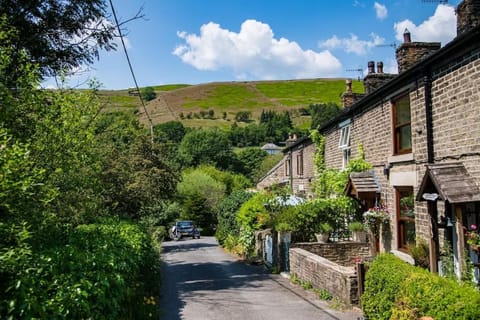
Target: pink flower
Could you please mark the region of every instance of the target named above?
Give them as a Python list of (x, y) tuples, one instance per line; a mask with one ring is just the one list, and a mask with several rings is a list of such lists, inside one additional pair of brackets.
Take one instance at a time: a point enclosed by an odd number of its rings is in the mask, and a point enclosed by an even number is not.
[(473, 224), (470, 226), (471, 230), (476, 230), (477, 228), (478, 227), (474, 224)]

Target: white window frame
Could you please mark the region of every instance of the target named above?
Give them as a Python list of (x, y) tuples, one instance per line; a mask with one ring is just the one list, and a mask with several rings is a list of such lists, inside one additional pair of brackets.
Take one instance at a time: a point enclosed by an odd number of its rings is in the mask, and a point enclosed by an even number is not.
[(349, 148), (350, 146), (350, 119), (346, 120), (339, 124), (340, 134), (339, 144), (339, 148)]

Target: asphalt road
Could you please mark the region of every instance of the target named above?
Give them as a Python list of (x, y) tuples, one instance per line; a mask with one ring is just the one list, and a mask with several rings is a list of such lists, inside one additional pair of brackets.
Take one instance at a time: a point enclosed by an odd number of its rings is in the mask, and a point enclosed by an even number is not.
[(216, 240), (212, 237), (203, 237), (199, 239), (183, 239), (179, 241), (163, 242), (162, 265), (162, 289), (161, 300), (162, 320), (233, 320), (237, 319), (246, 320), (251, 320), (329, 319), (356, 320), (362, 317), (359, 313), (352, 310), (342, 312), (328, 308), (326, 302), (317, 299), (312, 292), (306, 291), (296, 285), (291, 284), (289, 280), (282, 276), (269, 274), (264, 267), (248, 265), (238, 260), (218, 246)]

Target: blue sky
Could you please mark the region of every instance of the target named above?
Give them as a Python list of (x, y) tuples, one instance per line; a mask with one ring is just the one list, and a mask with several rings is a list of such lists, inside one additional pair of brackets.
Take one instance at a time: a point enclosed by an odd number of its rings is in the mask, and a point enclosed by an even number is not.
[[(132, 17), (142, 5), (146, 20), (136, 20), (128, 23), (125, 40), (137, 80), (140, 86), (183, 83), (192, 84), (221, 81), (278, 80), (290, 79), (348, 77), (357, 78), (362, 72), (349, 70), (362, 69), (364, 74), (369, 60), (384, 61), (384, 72), (397, 73), (393, 45), (401, 44), (405, 27), (411, 32), (413, 41), (438, 41), (445, 45), (456, 36), (456, 18), (454, 9), (460, 1), (409, 0), (376, 1), (354, 0), (325, 1), (321, 0), (191, 0), (113, 0), (120, 21)], [(70, 86), (82, 86), (86, 78), (98, 80), (104, 89), (123, 89), (135, 86), (123, 51), (119, 45), (117, 52), (101, 52), (99, 61), (83, 70), (79, 75), (68, 80)], [(55, 82), (51, 79), (43, 84), (50, 88)]]

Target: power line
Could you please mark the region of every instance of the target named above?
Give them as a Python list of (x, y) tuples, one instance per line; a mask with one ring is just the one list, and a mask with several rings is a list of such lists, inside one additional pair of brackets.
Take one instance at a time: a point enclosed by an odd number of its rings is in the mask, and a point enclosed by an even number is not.
[(113, 4), (112, 0), (109, 0), (112, 11), (117, 29), (118, 30), (124, 52), (127, 60), (132, 77), (134, 81), (135, 87), (137, 91), (139, 94), (139, 98), (150, 125), (151, 140), (152, 144), (154, 140), (153, 123), (148, 112), (139, 88), (133, 69), (128, 53), (126, 47), (122, 33)]

